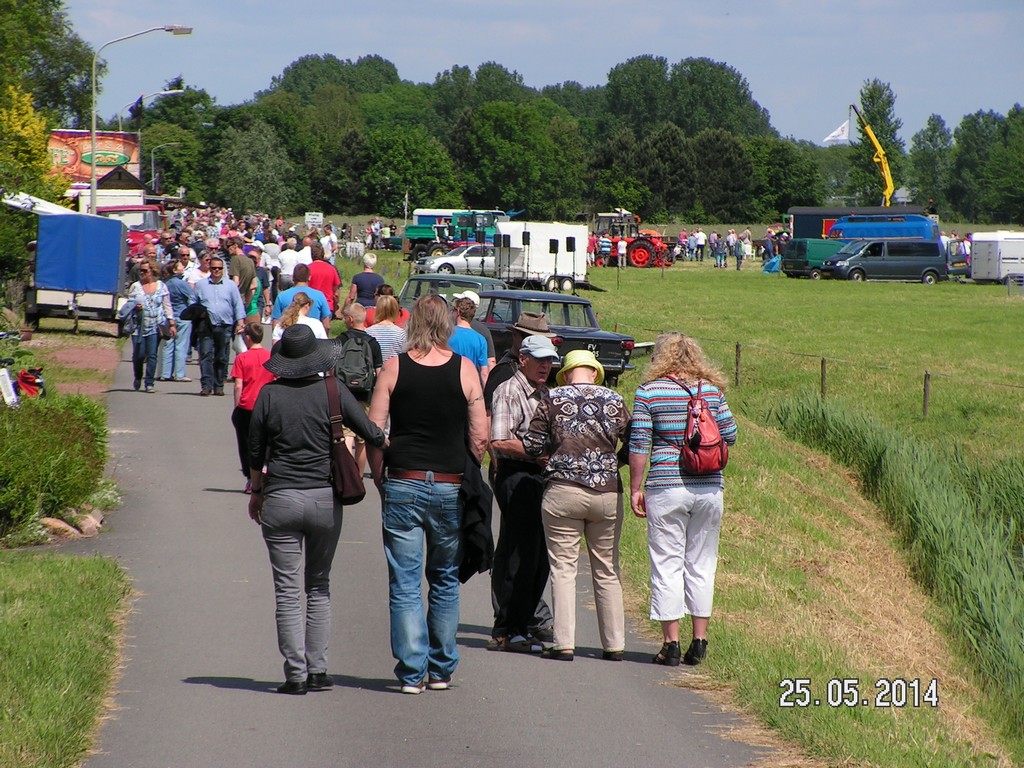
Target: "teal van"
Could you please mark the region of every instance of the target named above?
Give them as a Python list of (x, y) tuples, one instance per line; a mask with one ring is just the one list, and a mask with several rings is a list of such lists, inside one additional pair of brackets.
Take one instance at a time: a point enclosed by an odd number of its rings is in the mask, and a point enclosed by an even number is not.
[(788, 277), (808, 277), (814, 280), (820, 279), (823, 262), (835, 255), (847, 242), (840, 240), (830, 240), (798, 238), (790, 241), (783, 253), (781, 268)]
[(941, 245), (938, 241), (926, 240), (856, 240), (846, 244), (822, 265), (822, 276), (837, 279), (848, 279), (853, 281), (876, 280), (892, 280), (917, 281), (930, 284), (949, 279), (951, 271)]

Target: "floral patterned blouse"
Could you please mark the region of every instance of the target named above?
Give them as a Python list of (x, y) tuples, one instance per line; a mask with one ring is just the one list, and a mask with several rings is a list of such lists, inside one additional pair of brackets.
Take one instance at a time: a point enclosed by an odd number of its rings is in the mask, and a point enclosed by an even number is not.
[(551, 481), (570, 483), (603, 492), (616, 492), (619, 488), (618, 478), (619, 456), (629, 438), (630, 415), (622, 397), (610, 388), (591, 384), (570, 384), (550, 390), (538, 406), (523, 441), (526, 452), (533, 456), (549, 455), (545, 475)]

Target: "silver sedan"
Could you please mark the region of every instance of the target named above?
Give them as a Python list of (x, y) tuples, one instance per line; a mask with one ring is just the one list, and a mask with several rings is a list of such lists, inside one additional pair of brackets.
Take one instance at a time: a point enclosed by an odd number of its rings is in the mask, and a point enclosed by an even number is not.
[(491, 245), (473, 244), (458, 247), (440, 256), (419, 258), (415, 266), (415, 272), (420, 273), (465, 274), (489, 276), (495, 276), (495, 262), (493, 249)]

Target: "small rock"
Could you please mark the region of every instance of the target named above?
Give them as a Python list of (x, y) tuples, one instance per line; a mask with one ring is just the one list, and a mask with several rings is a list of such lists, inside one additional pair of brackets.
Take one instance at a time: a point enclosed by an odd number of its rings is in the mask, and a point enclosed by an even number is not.
[(56, 518), (45, 517), (40, 520), (40, 522), (50, 535), (61, 538), (80, 538), (82, 535), (76, 528), (65, 522)]
[(82, 536), (87, 538), (96, 537), (99, 533), (99, 526), (96, 521), (91, 515), (84, 514), (76, 516), (75, 523)]

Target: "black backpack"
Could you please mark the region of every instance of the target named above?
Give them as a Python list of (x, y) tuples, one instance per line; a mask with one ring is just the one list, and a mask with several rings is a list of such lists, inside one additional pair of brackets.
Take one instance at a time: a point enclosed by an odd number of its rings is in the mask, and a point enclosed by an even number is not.
[(349, 332), (341, 335), (335, 341), (336, 377), (343, 382), (354, 395), (369, 395), (372, 391), (375, 381), (375, 371), (371, 339), (367, 335)]

